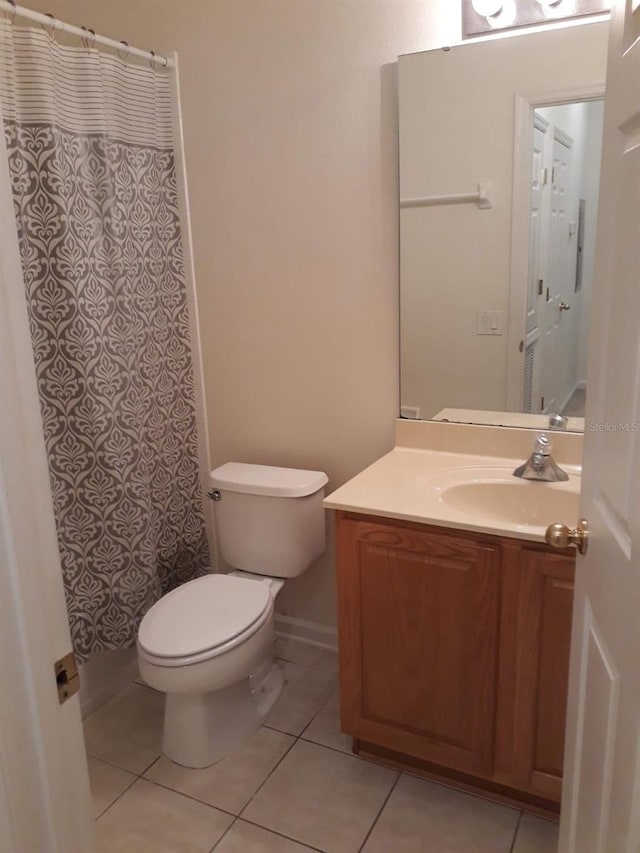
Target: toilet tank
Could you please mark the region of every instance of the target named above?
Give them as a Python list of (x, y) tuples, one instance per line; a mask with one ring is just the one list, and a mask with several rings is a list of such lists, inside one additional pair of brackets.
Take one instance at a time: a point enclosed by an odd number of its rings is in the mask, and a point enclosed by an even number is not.
[(325, 521), (323, 505), (324, 491), (328, 478), (323, 472), (230, 462), (211, 471), (218, 543), (223, 557), (230, 566), (250, 573), (285, 578), (299, 576), (325, 551)]

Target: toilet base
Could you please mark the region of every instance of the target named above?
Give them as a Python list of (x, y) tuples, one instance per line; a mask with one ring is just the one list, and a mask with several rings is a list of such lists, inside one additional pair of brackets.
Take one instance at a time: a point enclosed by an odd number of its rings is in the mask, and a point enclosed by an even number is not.
[(236, 683), (208, 693), (167, 693), (165, 703), (163, 752), (170, 760), (185, 767), (196, 768), (208, 767), (230, 754), (238, 744), (258, 729), (281, 693), (284, 681), (282, 670), (270, 657), (256, 672)]

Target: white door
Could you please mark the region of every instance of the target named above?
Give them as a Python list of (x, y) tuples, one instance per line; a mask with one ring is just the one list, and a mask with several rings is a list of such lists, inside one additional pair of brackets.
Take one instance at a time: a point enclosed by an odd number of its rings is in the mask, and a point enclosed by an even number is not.
[(640, 423), (640, 40), (640, 0), (619, 0), (612, 15), (605, 113), (602, 179), (588, 381), (582, 511), (590, 526), (590, 549), (577, 563), (560, 848), (565, 853), (636, 853), (640, 848), (640, 437), (638, 430)]
[(540, 357), (541, 309), (544, 304), (544, 272), (546, 261), (546, 234), (545, 199), (548, 193), (547, 175), (548, 171), (545, 166), (546, 135), (550, 124), (541, 116), (534, 113), (529, 210), (529, 261), (527, 286), (525, 338), (524, 412), (535, 412), (539, 411), (540, 391)]
[(90, 853), (93, 847), (90, 799), (78, 694), (62, 705), (58, 702), (54, 662), (70, 651), (71, 644), (66, 614), (47, 465), (24, 294), (2, 122), (0, 114), (0, 399), (2, 403), (0, 411), (0, 670), (3, 676), (0, 691), (0, 851), (14, 853)]
[(553, 164), (552, 175), (555, 185), (552, 189), (558, 198), (558, 207), (562, 212), (558, 222), (558, 231), (551, 237), (557, 241), (557, 255), (558, 271), (556, 287), (557, 294), (555, 307), (557, 324), (555, 349), (556, 361), (556, 394), (555, 409), (562, 409), (566, 404), (574, 388), (574, 347), (573, 320), (575, 316), (574, 296), (577, 235), (577, 223), (571, 230), (571, 220), (577, 221), (577, 210), (571, 210), (570, 188), (571, 174), (574, 168), (573, 141), (557, 127), (554, 129)]
[(570, 244), (567, 204), (567, 196), (571, 151), (571, 139), (554, 127), (551, 167), (551, 176), (548, 256), (544, 294), (545, 304), (541, 347), (542, 373), (540, 411), (547, 412), (558, 411), (564, 403), (563, 360), (566, 356), (564, 338), (564, 307), (568, 304), (564, 298), (570, 273)]

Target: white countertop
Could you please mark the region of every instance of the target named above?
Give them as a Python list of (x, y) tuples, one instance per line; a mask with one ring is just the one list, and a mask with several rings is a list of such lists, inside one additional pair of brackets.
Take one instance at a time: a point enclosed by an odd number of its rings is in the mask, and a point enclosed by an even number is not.
[[(326, 508), (534, 541), (543, 541), (547, 525), (559, 521), (573, 527), (577, 521), (581, 478), (580, 465), (556, 458), (570, 477), (569, 482), (555, 483), (532, 482), (512, 477), (513, 470), (525, 461), (526, 456), (500, 455), (397, 446), (328, 496), (323, 503)], [(469, 502), (466, 492), (464, 502), (451, 500), (447, 495), (447, 489), (471, 483), (480, 484), (479, 499)], [(518, 518), (521, 506), (529, 507), (527, 521)], [(499, 483), (499, 499), (493, 500), (492, 483)], [(441, 433), (437, 445), (446, 445)], [(489, 499), (486, 493), (482, 484), (489, 484)], [(512, 451), (513, 439), (504, 444)], [(484, 427), (465, 427), (465, 429), (488, 429)], [(554, 517), (559, 513), (567, 517)], [(440, 424), (443, 430), (449, 425)]]

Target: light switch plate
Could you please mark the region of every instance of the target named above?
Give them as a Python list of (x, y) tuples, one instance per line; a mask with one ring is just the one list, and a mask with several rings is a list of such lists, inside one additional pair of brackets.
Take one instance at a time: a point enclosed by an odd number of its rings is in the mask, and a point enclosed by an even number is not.
[(477, 335), (503, 335), (503, 312), (496, 310), (483, 310), (478, 312)]

